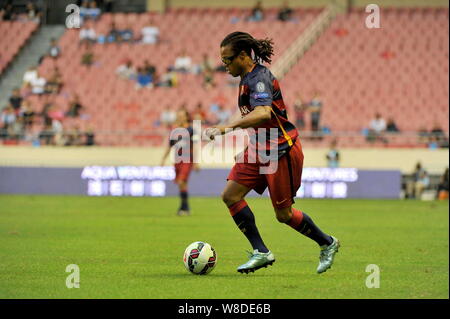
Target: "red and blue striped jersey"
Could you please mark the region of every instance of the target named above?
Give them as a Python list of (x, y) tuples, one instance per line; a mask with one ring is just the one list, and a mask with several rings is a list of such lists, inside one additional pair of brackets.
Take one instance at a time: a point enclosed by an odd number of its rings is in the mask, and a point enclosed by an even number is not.
[[(259, 106), (271, 106), (273, 112), (270, 120), (254, 128), (256, 130), (256, 134), (249, 134), (250, 140), (250, 144), (256, 143), (257, 133), (258, 128), (266, 128), (268, 140), (266, 146), (269, 145), (269, 128), (277, 128), (278, 132), (276, 140), (272, 139), (272, 143), (277, 143), (279, 152), (282, 153), (289, 148), (289, 143), (294, 141), (298, 136), (298, 132), (296, 128), (288, 119), (286, 107), (284, 103), (279, 83), (269, 69), (262, 65), (256, 64), (253, 69), (242, 78), (239, 87), (239, 94), (238, 103), (241, 113), (244, 117)], [(257, 146), (262, 148), (262, 145)]]

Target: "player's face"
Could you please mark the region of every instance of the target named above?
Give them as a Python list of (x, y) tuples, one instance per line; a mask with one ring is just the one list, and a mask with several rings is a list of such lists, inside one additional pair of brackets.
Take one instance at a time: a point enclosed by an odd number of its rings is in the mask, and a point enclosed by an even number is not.
[(187, 117), (185, 112), (181, 110), (177, 112), (177, 120), (180, 125), (181, 125), (187, 122)]
[(242, 68), (239, 63), (239, 57), (238, 59), (239, 53), (234, 53), (230, 46), (224, 46), (226, 47), (221, 47), (221, 59), (227, 70), (233, 77), (239, 76), (242, 72)]

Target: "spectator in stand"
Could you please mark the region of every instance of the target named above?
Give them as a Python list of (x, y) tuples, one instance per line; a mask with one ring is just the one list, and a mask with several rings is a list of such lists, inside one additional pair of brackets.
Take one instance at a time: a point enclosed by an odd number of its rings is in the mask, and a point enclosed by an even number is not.
[(320, 123), (321, 115), (323, 104), (321, 99), (320, 98), (320, 94), (317, 90), (314, 94), (313, 98), (310, 102), (309, 104), (309, 108), (311, 123), (311, 128), (313, 135), (313, 139), (317, 138), (321, 140), (320, 127)]
[(40, 23), (41, 17), (42, 17), (42, 13), (31, 0), (26, 5), (26, 12), (28, 20), (36, 23)]
[(152, 80), (153, 81), (151, 74), (147, 73), (143, 67), (139, 67), (141, 68), (138, 68), (138, 71), (136, 79), (136, 89), (137, 89), (146, 88), (144, 87), (152, 88), (153, 86)]
[(19, 88), (15, 88), (13, 91), (12, 95), (9, 99), (10, 104), (13, 108), (15, 112), (16, 116), (18, 114), (22, 105), (23, 98), (22, 97)]
[(20, 111), (20, 116), (22, 117), (23, 121), (24, 128), (26, 132), (30, 129), (34, 121), (35, 112), (33, 110), (30, 104), (27, 100), (24, 100)]
[(209, 124), (207, 118), (207, 114), (205, 110), (204, 111), (202, 102), (199, 102), (196, 107), (195, 111), (193, 112), (192, 119), (195, 120), (200, 120), (202, 124), (210, 125)]
[(45, 91), (50, 94), (59, 94), (60, 91), (63, 85), (62, 78), (62, 76), (57, 66), (55, 66), (52, 74), (47, 82)]
[[(84, 22), (84, 19), (87, 14), (87, 12), (89, 8), (89, 0), (84, 0), (82, 1), (81, 2), (81, 4), (79, 4), (80, 9), (80, 15)], [(78, 4), (79, 2), (81, 1), (78, 1)]]
[(157, 85), (163, 87), (176, 87), (178, 83), (178, 80), (176, 72), (170, 67), (168, 67), (167, 72), (162, 75), (160, 80)]
[(264, 14), (262, 5), (262, 1), (257, 1), (256, 5), (252, 8), (251, 15), (247, 17), (247, 19), (248, 21), (257, 22), (264, 20)]
[(1, 131), (0, 135), (2, 138), (6, 138), (12, 135), (13, 126), (16, 121), (16, 116), (13, 108), (11, 104), (8, 104), (2, 111), (0, 115), (0, 131)]
[(206, 89), (210, 89), (215, 87), (216, 85), (216, 83), (214, 81), (214, 74), (213, 70), (209, 69), (203, 71), (203, 87)]
[(52, 38), (51, 40), (51, 44), (48, 55), (55, 60), (60, 56), (61, 52), (61, 50), (57, 43), (56, 39)]
[(79, 33), (80, 45), (86, 44), (87, 46), (96, 42), (97, 38), (96, 32), (92, 26), (90, 25), (86, 25), (85, 27), (81, 28)]
[(153, 21), (150, 17), (149, 23), (141, 29), (142, 39), (142, 43), (147, 44), (155, 44), (159, 42), (159, 38), (160, 32), (158, 27), (154, 25)]
[(95, 134), (92, 128), (93, 127), (89, 127), (85, 133), (85, 145), (88, 146), (92, 146), (96, 144), (95, 141)]
[(429, 180), (428, 174), (425, 169), (423, 169), (421, 164), (422, 163), (418, 162), (413, 173), (412, 172), (411, 180), (408, 181), (406, 185), (406, 192), (405, 197), (411, 199), (415, 198), (416, 199), (420, 199), (421, 194), (422, 194), (424, 189), (429, 186), (430, 181)]
[(65, 146), (78, 146), (83, 144), (82, 139), (83, 134), (80, 129), (78, 125), (75, 125), (72, 129), (65, 132)]
[(52, 124), (52, 119), (49, 115), (49, 110), (51, 110), (53, 106), (52, 101), (51, 103), (50, 101), (45, 103), (40, 113), (39, 114), (42, 118), (45, 127), (46, 126), (51, 126)]
[(176, 59), (173, 67), (174, 71), (179, 72), (186, 73), (191, 71), (192, 65), (192, 61), (191, 57), (187, 54), (186, 50), (183, 50), (180, 54)]
[(100, 8), (98, 6), (96, 1), (95, 0), (90, 2), (90, 7), (88, 13), (90, 17), (94, 20), (96, 20), (100, 17), (101, 13), (102, 13)]
[(120, 34), (121, 41), (124, 42), (133, 42), (134, 33), (133, 32), (132, 28), (128, 25), (125, 29), (121, 30), (119, 30)]
[(299, 91), (298, 93), (297, 91), (297, 95), (295, 99), (293, 104), (296, 118), (296, 127), (302, 131), (305, 127), (305, 115), (308, 105), (303, 102), (303, 99)]
[(116, 25), (114, 21), (112, 21), (110, 26), (110, 30), (107, 36), (107, 39), (106, 39), (108, 43), (121, 42), (122, 40), (121, 34), (120, 30), (116, 27)]
[(153, 82), (155, 82), (156, 74), (156, 67), (152, 64), (150, 64), (148, 60), (144, 60), (143, 68), (146, 73), (151, 75), (153, 79)]
[(279, 11), (277, 16), (278, 20), (285, 22), (291, 20), (293, 11), (289, 6), (288, 1), (284, 1), (282, 6)]
[(39, 78), (38, 72), (36, 66), (32, 66), (26, 71), (23, 77), (23, 87), (24, 87), (29, 84), (31, 85), (31, 82)]
[(439, 123), (435, 121), (429, 135), (430, 139), (430, 144), (434, 143), (436, 148), (448, 148), (449, 146), (449, 142), (442, 128)]
[(63, 110), (57, 105), (52, 103), (47, 112), (49, 118), (50, 116), (53, 125), (54, 120), (55, 121), (63, 121), (65, 115)]
[(41, 142), (41, 144), (49, 145), (53, 145), (54, 143), (54, 134), (51, 122), (50, 124), (44, 124), (44, 127), (39, 134), (39, 137), (38, 137)]
[(52, 38), (50, 44), (50, 48), (47, 54), (40, 57), (38, 64), (42, 64), (41, 63), (46, 56), (47, 56), (53, 59), (53, 60), (57, 60), (57, 59), (60, 55), (61, 51), (59, 45), (58, 47), (56, 39)]
[(55, 119), (52, 121), (53, 141), (54, 145), (61, 146), (65, 145), (65, 134), (63, 125), (61, 121), (57, 119)]
[(429, 141), (429, 133), (426, 128), (422, 126), (418, 131), (418, 143), (422, 143), (427, 144)]
[(72, 101), (70, 101), (68, 111), (66, 112), (66, 116), (71, 117), (78, 117), (80, 116), (80, 112), (83, 108), (82, 104), (80, 103), (78, 94), (75, 94), (75, 95)]
[(200, 73), (203, 77), (203, 87), (207, 89), (214, 87), (215, 87), (214, 78), (214, 69), (212, 65), (211, 59), (209, 57), (207, 53), (204, 53), (202, 58), (202, 62), (199, 64), (198, 69), (198, 73)]
[(13, 7), (11, 3), (7, 3), (3, 9), (0, 9), (0, 21), (10, 21), (15, 20), (16, 15), (14, 12)]
[(94, 62), (94, 54), (89, 44), (82, 56), (81, 61), (81, 65), (86, 65), (89, 69), (90, 67)]
[(331, 141), (330, 149), (326, 156), (327, 162), (328, 164), (326, 165), (330, 168), (337, 168), (339, 167), (340, 157), (339, 151), (337, 149), (337, 140), (335, 139)]
[(32, 95), (31, 88), (32, 90), (31, 85), (30, 83), (26, 83), (22, 85), (24, 86), (20, 88), (21, 96), (25, 99), (30, 96)]
[(171, 128), (173, 124), (176, 120), (176, 114), (177, 114), (171, 105), (170, 105), (164, 109), (160, 115), (160, 122), (168, 128)]
[(441, 176), (440, 181), (437, 187), (436, 199), (443, 200), (448, 199), (449, 197), (449, 169), (448, 166), (445, 170), (443, 175)]
[(134, 68), (131, 60), (126, 60), (123, 64), (119, 65), (116, 70), (116, 74), (120, 77), (119, 78), (127, 80), (132, 79), (134, 79), (136, 76), (136, 72), (135, 68)]
[(195, 72), (197, 74), (201, 74), (205, 71), (207, 70), (211, 70), (214, 71), (214, 69), (212, 65), (213, 64), (212, 61), (207, 53), (203, 53), (201, 63), (198, 64), (197, 69)]
[(392, 133), (398, 133), (399, 131), (399, 130), (393, 118), (391, 117), (389, 117), (387, 122), (386, 129), (387, 132)]
[(96, 20), (100, 17), (101, 13), (101, 9), (98, 6), (96, 1), (83, 1), (81, 6), (80, 9), (80, 16), (82, 17), (83, 21), (89, 19)]
[(386, 122), (382, 117), (380, 113), (376, 113), (375, 118), (370, 122), (369, 129), (367, 137), (367, 141), (372, 142), (378, 140), (380, 140), (387, 144), (387, 141), (383, 136), (386, 130)]
[(45, 78), (43, 77), (39, 77), (35, 79), (30, 83), (31, 87), (31, 92), (32, 94), (41, 95), (47, 93), (45, 90), (47, 82)]

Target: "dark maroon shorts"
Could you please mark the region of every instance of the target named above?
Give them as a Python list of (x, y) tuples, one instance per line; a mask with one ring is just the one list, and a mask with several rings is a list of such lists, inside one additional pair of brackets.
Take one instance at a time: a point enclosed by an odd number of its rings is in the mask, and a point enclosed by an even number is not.
[[(301, 185), (301, 179), (304, 157), (300, 141), (297, 139), (288, 154), (281, 157), (278, 162), (278, 166), (275, 172), (271, 174), (260, 174), (260, 167), (265, 164), (255, 163), (236, 163), (233, 167), (227, 179), (232, 180), (251, 189), (254, 189), (257, 193), (262, 194), (267, 187), (268, 187), (273, 206), (280, 209), (291, 206), (294, 202), (293, 198), (295, 197), (297, 191)], [(244, 154), (244, 158), (248, 158), (248, 154)]]
[(173, 166), (175, 166), (175, 174), (176, 172), (175, 182), (184, 181), (182, 182), (187, 182), (193, 167), (193, 163), (186, 163), (180, 162), (182, 163), (177, 163)]

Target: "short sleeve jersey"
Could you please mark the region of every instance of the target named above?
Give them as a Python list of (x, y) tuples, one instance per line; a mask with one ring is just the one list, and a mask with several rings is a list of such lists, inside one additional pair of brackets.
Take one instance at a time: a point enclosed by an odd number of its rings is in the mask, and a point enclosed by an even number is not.
[[(190, 126), (183, 130), (180, 128), (179, 134), (175, 134), (176, 138), (169, 138), (169, 146), (171, 147), (175, 146), (175, 155), (181, 158), (181, 162), (188, 163), (192, 162), (193, 158), (193, 138), (194, 132), (193, 128)], [(187, 149), (188, 144), (190, 149)], [(189, 152), (185, 151), (189, 150)]]
[[(251, 143), (256, 143), (256, 139), (258, 132), (258, 128), (277, 128), (278, 132), (276, 140), (272, 139), (272, 143), (277, 144), (279, 153), (283, 154), (289, 147), (288, 139), (295, 140), (298, 136), (298, 132), (295, 126), (288, 120), (286, 107), (284, 103), (279, 83), (269, 69), (262, 65), (256, 64), (253, 69), (242, 78), (239, 87), (239, 96), (238, 104), (243, 118), (258, 106), (271, 106), (273, 111), (271, 119), (254, 128), (256, 130), (256, 134), (249, 133)], [(270, 141), (264, 146), (259, 144), (258, 147), (270, 147)], [(270, 140), (270, 136), (268, 135), (267, 139)]]

